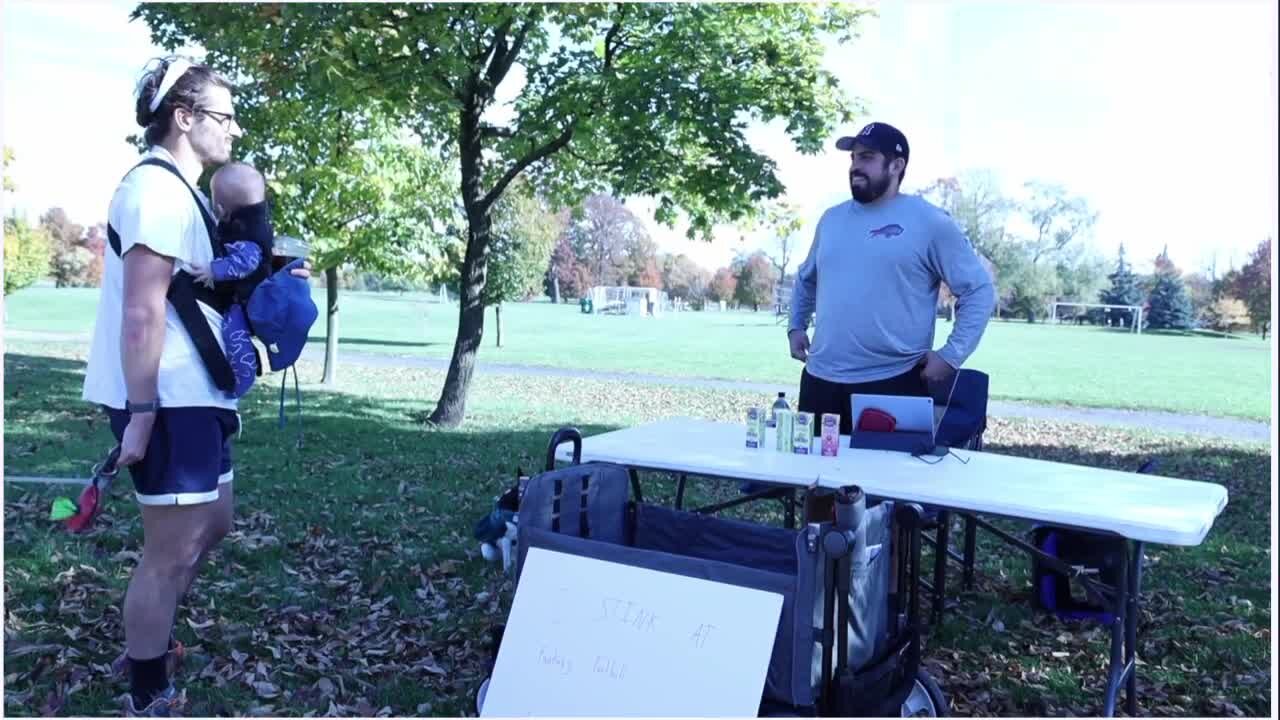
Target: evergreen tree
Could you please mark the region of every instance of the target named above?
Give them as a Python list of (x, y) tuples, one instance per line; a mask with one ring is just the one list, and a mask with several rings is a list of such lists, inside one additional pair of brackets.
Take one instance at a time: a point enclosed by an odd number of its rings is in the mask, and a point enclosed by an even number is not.
[[(1138, 279), (1125, 259), (1125, 250), (1122, 243), (1119, 248), (1117, 270), (1107, 276), (1112, 285), (1100, 293), (1100, 301), (1105, 304), (1122, 305), (1141, 305), (1143, 301), (1142, 294)], [(1133, 310), (1112, 308), (1105, 311), (1105, 315), (1108, 325), (1130, 326), (1133, 321)]]
[(1150, 297), (1150, 306), (1147, 322), (1148, 327), (1159, 329), (1188, 329), (1193, 326), (1194, 310), (1184, 282), (1179, 271), (1169, 259), (1166, 248), (1156, 260), (1154, 282)]

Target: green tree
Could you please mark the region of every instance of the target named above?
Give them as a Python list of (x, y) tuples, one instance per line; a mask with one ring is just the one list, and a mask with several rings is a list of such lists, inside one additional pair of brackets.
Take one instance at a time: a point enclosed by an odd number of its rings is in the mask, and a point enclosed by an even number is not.
[(1092, 302), (1107, 285), (1107, 274), (1106, 261), (1092, 252), (1083, 251), (1061, 256), (1055, 261), (1054, 270), (1059, 279), (1058, 301), (1066, 302)]
[(561, 233), (562, 218), (551, 211), (534, 195), (526, 182), (518, 180), (499, 201), (494, 212), (492, 233), (489, 277), (484, 289), (484, 302), (495, 309), (496, 345), (502, 347), (502, 328), (501, 309), (503, 303), (521, 300), (536, 292), (542, 283), (554, 243)]
[(1024, 184), (1031, 196), (1018, 206), (1032, 227), (1032, 233), (1025, 241), (1030, 248), (1032, 261), (1036, 262), (1071, 249), (1073, 242), (1084, 237), (1097, 221), (1097, 214), (1091, 210), (1083, 198), (1070, 196), (1064, 188), (1055, 184), (1038, 181), (1032, 181)]
[(631, 236), (625, 246), (620, 268), (623, 284), (635, 287), (644, 287), (661, 288), (662, 278), (658, 255), (658, 248), (656, 243), (646, 233)]
[(4, 292), (5, 296), (29, 286), (47, 275), (50, 265), (52, 243), (48, 234), (44, 229), (28, 225), (24, 219), (14, 215), (4, 219)]
[(564, 299), (585, 297), (593, 285), (593, 277), (587, 265), (580, 260), (567, 233), (562, 233), (553, 250), (546, 276), (546, 290), (556, 303)]
[(1033, 249), (1029, 244), (1018, 242), (1005, 242), (998, 246), (991, 260), (1000, 270), (999, 300), (1004, 310), (1016, 316), (1025, 317), (1028, 322), (1035, 322), (1036, 318), (1045, 311), (1047, 302), (1061, 294), (1062, 282), (1053, 265), (1048, 262), (1038, 262)]
[(722, 267), (716, 271), (707, 290), (707, 298), (714, 302), (732, 302), (736, 292), (737, 278), (733, 269)]
[(89, 251), (91, 259), (88, 267), (82, 276), (86, 287), (100, 287), (104, 268), (104, 256), (108, 246), (106, 223), (97, 223), (87, 228), (79, 243)]
[[(1023, 256), (1006, 230), (1008, 219), (1016, 203), (1001, 193), (996, 176), (990, 170), (968, 170), (955, 177), (938, 178), (919, 193), (949, 214), (960, 227), (973, 246), (983, 264), (994, 280), (999, 281), (1007, 272), (1013, 279), (1015, 267), (1020, 264)], [(1025, 296), (1025, 292), (1017, 292), (1002, 282), (997, 282), (1001, 307), (1008, 311), (1015, 298)], [(955, 297), (943, 282), (939, 291), (939, 308), (953, 318)]]
[(1182, 275), (1193, 310), (1193, 326), (1215, 327), (1216, 318), (1212, 312), (1215, 304), (1214, 283), (1211, 279), (1201, 272), (1193, 272)]
[(777, 271), (777, 283), (785, 283), (787, 271), (795, 255), (799, 239), (797, 235), (804, 222), (797, 207), (791, 203), (779, 200), (768, 203), (758, 215), (748, 229), (762, 228), (770, 239), (770, 251), (766, 253), (766, 257)]
[[(205, 43), (210, 63), (237, 79), (237, 115), (246, 132), (237, 149), (267, 175), (273, 195), (273, 216), (278, 234), (299, 237), (311, 243), (313, 268), (324, 275), (326, 291), (326, 350), (322, 383), (337, 384), (338, 364), (340, 271), (422, 282), (447, 279), (461, 250), (448, 228), (459, 223), (448, 189), (457, 179), (449, 164), (424, 148), (420, 140), (379, 107), (344, 96), (342, 79), (306, 71), (265, 49), (241, 45), (238, 38), (215, 33)], [(278, 15), (274, 6), (250, 8), (262, 16), (259, 22), (265, 27)], [(153, 23), (155, 6), (140, 6), (136, 13)], [(208, 6), (215, 15), (230, 6)]]
[(84, 287), (90, 284), (89, 276), (94, 258), (93, 254), (82, 242), (85, 235), (84, 227), (72, 221), (63, 208), (51, 208), (40, 217), (39, 224), (51, 239), (52, 247), (51, 275), (57, 287)]
[(595, 282), (601, 285), (616, 285), (635, 284), (629, 280), (637, 265), (643, 265), (644, 249), (651, 248), (656, 252), (643, 221), (621, 202), (608, 194), (596, 194), (587, 198), (575, 211), (566, 232), (577, 256)]
[(1230, 332), (1240, 326), (1247, 326), (1250, 322), (1247, 306), (1241, 301), (1225, 294), (1210, 303), (1204, 314), (1204, 324), (1209, 327), (1225, 333)]
[[(1057, 271), (1059, 262), (1074, 266), (1073, 257), (1080, 255), (1075, 243), (1090, 232), (1097, 217), (1083, 198), (1070, 196), (1060, 185), (1032, 180), (1024, 185), (1030, 196), (1016, 206), (1031, 229), (1029, 233), (1015, 237), (1018, 249), (1005, 252), (995, 251), (991, 259), (1000, 270), (1001, 284), (1009, 293), (1011, 308), (1027, 317), (1028, 322), (1035, 322), (1037, 315), (1044, 312), (1049, 303), (1063, 294), (1064, 279)], [(1006, 272), (998, 257), (1009, 257), (1013, 272)]]
[[(1104, 304), (1140, 306), (1144, 304), (1144, 295), (1137, 276), (1133, 273), (1130, 265), (1126, 262), (1124, 245), (1122, 243), (1119, 247), (1116, 270), (1107, 276), (1111, 286), (1099, 294), (1100, 301)], [(1132, 310), (1116, 308), (1108, 308), (1105, 313), (1106, 325), (1123, 326), (1130, 326), (1134, 319)]]
[(697, 307), (705, 296), (711, 281), (711, 274), (686, 255), (679, 254), (665, 256), (662, 261), (663, 271), (663, 286), (672, 297), (682, 299)]
[[(760, 5), (661, 4), (221, 5), (142, 5), (135, 13), (144, 18), (161, 46), (200, 45), (211, 50), (235, 45), (236, 69), (249, 74), (254, 61), (288, 69), (302, 88), (327, 87), (336, 103), (377, 104), (411, 125), (427, 148), (453, 147), (460, 175), (458, 202), (466, 218), (466, 249), (460, 264), (459, 323), (447, 378), (430, 421), (447, 426), (460, 424), (484, 326), (483, 289), (487, 279), (493, 208), (516, 177), (527, 174), (536, 190), (565, 207), (594, 192), (656, 197), (658, 221), (672, 224), (683, 209), (692, 235), (708, 237), (715, 222), (739, 220), (756, 204), (783, 191), (772, 161), (754, 150), (743, 135), (747, 119), (782, 122), (800, 152), (815, 153), (828, 143), (835, 123), (852, 120), (851, 108), (822, 64), (824, 40), (847, 41), (864, 11), (841, 5), (764, 4)], [(500, 88), (513, 89), (505, 117), (493, 113)], [(523, 71), (523, 84), (510, 77), (517, 64)]]
[(955, 177), (939, 178), (919, 193), (948, 213), (962, 229), (979, 255), (989, 258), (998, 253), (998, 248), (1009, 239), (1006, 227), (1010, 214), (1018, 205), (1000, 192), (998, 181), (994, 173), (988, 170), (968, 170)]
[[(459, 217), (448, 212), (448, 169), (416, 141), (403, 136), (385, 124), (364, 124), (334, 119), (332, 124), (350, 122), (365, 135), (359, 144), (343, 149), (343, 143), (325, 145), (314, 161), (294, 150), (277, 152), (270, 183), (276, 197), (274, 216), (277, 234), (298, 236), (311, 241), (314, 267), (326, 276), (326, 359), (322, 383), (336, 384), (339, 328), (337, 275), (340, 267), (385, 278), (414, 282), (440, 281), (456, 277), (456, 260), (461, 254), (461, 242), (449, 229), (459, 227)], [(322, 130), (314, 125), (309, 132)]]
[(1241, 299), (1247, 308), (1249, 317), (1254, 327), (1265, 339), (1270, 328), (1271, 318), (1271, 237), (1260, 242), (1251, 253), (1248, 263), (1238, 270), (1232, 270), (1223, 278), (1223, 287), (1232, 295)]
[(1168, 257), (1166, 248), (1157, 258), (1155, 264), (1154, 282), (1149, 299), (1149, 310), (1146, 316), (1146, 326), (1157, 329), (1175, 329), (1184, 330), (1193, 327), (1194, 314), (1192, 304), (1179, 270)]
[[(47, 232), (41, 228), (31, 228), (23, 218), (15, 214), (4, 219), (3, 259), (4, 269), (4, 295), (8, 295), (32, 284), (46, 275), (49, 270), (52, 251), (52, 242)], [(3, 151), (3, 189), (5, 205), (9, 205), (9, 194), (17, 189), (8, 171), (16, 159), (11, 148), (4, 146)]]
[(759, 251), (744, 258), (739, 258), (737, 280), (734, 292), (734, 299), (742, 305), (751, 305), (758, 313), (759, 305), (771, 305), (777, 279), (774, 274), (774, 266), (765, 253)]
[(3, 170), (2, 176), (3, 180), (2, 188), (4, 193), (9, 193), (16, 190), (16, 185), (9, 173), (9, 168), (16, 158), (14, 152), (9, 146), (3, 146), (3, 158), (2, 162)]

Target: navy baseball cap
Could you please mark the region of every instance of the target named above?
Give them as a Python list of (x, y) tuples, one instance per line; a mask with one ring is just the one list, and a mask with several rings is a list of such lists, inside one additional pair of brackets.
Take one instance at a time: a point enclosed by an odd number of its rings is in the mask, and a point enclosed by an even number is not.
[(851, 151), (855, 145), (862, 145), (878, 151), (889, 157), (899, 156), (909, 162), (910, 149), (905, 135), (896, 128), (886, 123), (878, 122), (872, 122), (864, 127), (855, 135), (842, 137), (837, 140), (836, 147), (842, 151)]

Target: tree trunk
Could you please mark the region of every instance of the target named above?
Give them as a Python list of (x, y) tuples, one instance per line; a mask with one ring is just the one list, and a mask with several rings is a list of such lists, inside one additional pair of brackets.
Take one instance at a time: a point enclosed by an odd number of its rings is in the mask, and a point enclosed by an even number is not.
[(446, 379), (436, 406), (429, 418), (429, 423), (446, 428), (458, 427), (463, 422), (467, 395), (474, 368), (476, 354), (482, 339), (484, 320), (483, 291), (485, 287), (491, 223), (490, 206), (484, 203), (481, 182), (483, 174), (480, 120), (483, 109), (475, 94), (474, 77), (468, 84), (467, 101), (461, 111), (458, 139), (460, 158), (460, 193), (467, 219), (467, 242), (459, 277), (459, 320), (454, 346)]
[(553, 274), (552, 280), (553, 292), (552, 302), (557, 305), (561, 303), (560, 285), (559, 284), (558, 275)]
[(322, 384), (330, 386), (335, 385), (337, 380), (338, 312), (338, 279), (336, 266), (325, 270), (326, 291), (327, 299), (327, 323), (325, 357)]
[(466, 398), (474, 368), (475, 356), (482, 339), (484, 320), (482, 297), (487, 267), (489, 217), (485, 216), (478, 221), (469, 219), (468, 243), (461, 270), (459, 301), (459, 323), (446, 380), (436, 407), (429, 419), (431, 423), (444, 427), (458, 427), (464, 419)]
[(500, 348), (502, 347), (502, 331), (501, 308), (501, 304), (495, 305), (495, 319), (496, 341), (496, 346)]

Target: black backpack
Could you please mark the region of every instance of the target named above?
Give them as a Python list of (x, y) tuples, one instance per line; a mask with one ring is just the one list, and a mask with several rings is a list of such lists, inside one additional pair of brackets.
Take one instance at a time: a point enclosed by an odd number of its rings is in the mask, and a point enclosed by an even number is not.
[[(1050, 526), (1037, 525), (1032, 528), (1030, 540), (1033, 546), (1071, 566), (1077, 567), (1094, 575), (1099, 582), (1112, 587), (1119, 587), (1120, 573), (1125, 560), (1124, 552), (1112, 535)], [(1110, 624), (1114, 618), (1113, 610), (1106, 605), (1104, 599), (1087, 589), (1083, 597), (1073, 594), (1071, 580), (1066, 576), (1032, 557), (1032, 603), (1038, 609), (1052, 613), (1063, 619), (1085, 619)], [(1136, 471), (1143, 474), (1154, 472), (1157, 461), (1149, 460)]]

